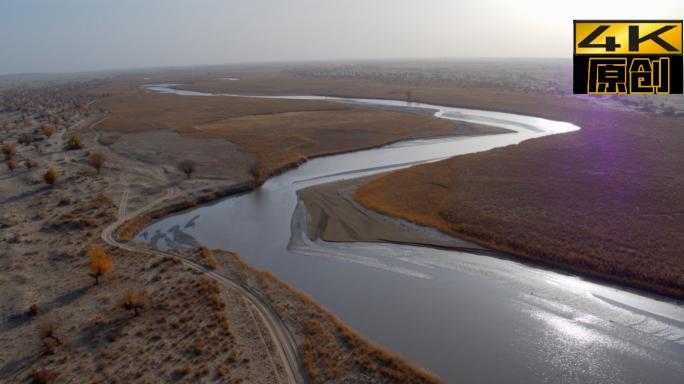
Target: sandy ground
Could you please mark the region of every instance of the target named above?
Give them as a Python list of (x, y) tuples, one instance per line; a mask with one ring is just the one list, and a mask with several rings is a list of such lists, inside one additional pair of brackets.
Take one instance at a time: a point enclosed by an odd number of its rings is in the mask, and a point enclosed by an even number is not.
[(304, 201), (309, 217), (309, 237), (314, 240), (320, 239), (332, 242), (385, 242), (432, 246), (443, 248), (486, 250), (478, 245), (442, 233), (435, 229), (414, 224), (407, 221), (380, 214), (361, 206), (354, 198), (354, 193), (359, 186), (384, 174), (341, 181), (306, 188), (300, 194), (300, 198)]
[[(174, 261), (106, 246), (99, 238), (100, 230), (123, 214), (130, 213), (162, 195), (163, 189), (150, 172), (158, 167), (113, 152), (93, 142), (95, 132), (78, 134), (85, 139), (84, 149), (68, 150), (63, 146), (65, 136), (102, 117), (95, 115), (81, 121), (74, 121), (68, 131), (63, 129), (43, 143), (40, 152), (32, 147), (18, 146), (13, 159), (18, 165), (30, 156), (40, 164), (30, 172), (21, 165), (12, 172), (3, 170), (0, 180), (0, 191), (3, 198), (0, 231), (0, 288), (4, 298), (0, 311), (2, 322), (0, 326), (0, 382), (24, 382), (31, 371), (45, 368), (56, 374), (59, 382), (112, 382), (136, 380), (144, 382), (174, 381), (186, 377), (200, 382), (205, 375), (213, 381), (271, 383), (284, 374), (268, 357), (273, 342), (268, 333), (258, 336), (259, 328), (241, 295), (226, 288), (209, 297), (198, 291), (208, 280), (196, 271)], [(101, 245), (113, 256), (114, 272), (101, 278), (101, 285), (93, 286), (94, 280), (88, 276), (87, 246)], [(148, 308), (138, 317), (115, 307), (125, 289), (131, 287), (143, 288), (149, 296)], [(176, 178), (182, 196), (195, 194), (223, 182), (234, 183), (232, 173), (221, 180), (187, 181), (179, 174)], [(61, 326), (55, 333), (62, 343), (47, 353), (37, 326), (50, 320), (58, 321)], [(97, 150), (105, 152), (108, 158), (100, 176), (85, 164), (86, 154)], [(48, 168), (59, 172), (59, 181), (53, 188), (43, 183), (41, 176)], [(128, 193), (131, 197), (123, 210), (121, 204), (126, 186), (130, 186)], [(35, 303), (39, 309), (38, 316), (27, 316), (28, 308)], [(161, 132), (159, 136), (172, 143), (177, 135)], [(157, 146), (162, 152), (178, 150), (171, 144)], [(184, 146), (191, 153), (200, 149)], [(135, 153), (136, 149), (131, 143), (127, 148)], [(123, 137), (120, 143), (126, 143), (131, 137)]]
[[(0, 382), (29, 382), (30, 373), (44, 369), (63, 383), (102, 382), (224, 382), (228, 383), (381, 382), (401, 376), (404, 382), (439, 383), (440, 379), (377, 347), (342, 324), (335, 317), (306, 296), (279, 282), (273, 275), (252, 269), (230, 252), (193, 249), (166, 251), (144, 244), (126, 243), (110, 232), (126, 220), (134, 220), (150, 210), (186, 204), (231, 189), (250, 189), (252, 184), (246, 171), (256, 155), (239, 150), (223, 138), (190, 139), (166, 129), (134, 133), (100, 131), (98, 125), (108, 117), (99, 111), (86, 118), (74, 117), (50, 138), (42, 138), (40, 149), (17, 144), (17, 127), (0, 138), (16, 147), (14, 172), (3, 168), (0, 174), (0, 294), (5, 298), (0, 305)], [(100, 278), (99, 286), (89, 274), (89, 248), (99, 245), (112, 257), (114, 271)], [(128, 288), (142, 291), (147, 303), (138, 316), (117, 306)], [(194, 158), (200, 165), (190, 179), (176, 169), (177, 160), (184, 158)], [(88, 154), (103, 152), (107, 158), (100, 174), (86, 164)], [(59, 181), (52, 187), (43, 183), (42, 176), (49, 168), (59, 173)], [(83, 148), (68, 150), (64, 141), (74, 133), (83, 139)], [(41, 335), (39, 327), (51, 323), (58, 324), (53, 333), (55, 339)], [(22, 165), (26, 159), (33, 158), (39, 165), (30, 171)], [(37, 311), (31, 315), (29, 310), (34, 304)], [(16, 118), (16, 110), (7, 119)]]

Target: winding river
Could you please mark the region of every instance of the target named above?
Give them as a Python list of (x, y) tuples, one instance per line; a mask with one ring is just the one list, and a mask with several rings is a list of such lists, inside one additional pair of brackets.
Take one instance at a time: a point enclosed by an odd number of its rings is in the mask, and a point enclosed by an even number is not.
[[(271, 179), (252, 193), (223, 199), (165, 219), (146, 227), (135, 240), (167, 247), (207, 246), (235, 251), (251, 266), (272, 271), (279, 279), (308, 294), (357, 331), (383, 347), (404, 356), (447, 381), (475, 383), (681, 383), (684, 376), (684, 309), (674, 302), (637, 294), (627, 290), (594, 283), (573, 276), (540, 269), (508, 260), (414, 246), (367, 243), (329, 243), (309, 240), (306, 228), (307, 215), (296, 192), (309, 186), (373, 174), (457, 155), (482, 151), (534, 138), (579, 129), (569, 124), (510, 114), (459, 109), (424, 104), (395, 101), (306, 96), (256, 96), (343, 102), (357, 105), (433, 109), (438, 117), (509, 128), (517, 133), (490, 136), (407, 141), (382, 148), (314, 159), (297, 169)], [(148, 85), (151, 90), (189, 96), (239, 96), (227, 94), (206, 94), (172, 89), (172, 84)]]

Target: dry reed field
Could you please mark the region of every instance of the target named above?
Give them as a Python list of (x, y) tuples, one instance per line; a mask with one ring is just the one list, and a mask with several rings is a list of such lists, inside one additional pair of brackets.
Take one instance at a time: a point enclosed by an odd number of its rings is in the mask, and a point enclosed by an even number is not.
[(139, 132), (160, 129), (169, 129), (179, 132), (183, 138), (205, 139), (210, 138), (222, 138), (238, 145), (239, 150), (257, 154), (259, 158), (259, 173), (269, 176), (312, 157), (373, 147), (419, 135), (455, 130), (455, 126), (447, 122), (414, 115), (366, 109), (342, 104), (316, 101), (210, 97), (186, 97), (169, 94), (135, 92), (120, 95), (102, 101), (97, 104), (111, 112), (112, 116), (98, 125), (98, 129), (113, 132)]
[[(439, 105), (514, 112), (522, 108), (528, 109), (528, 114), (540, 105), (553, 106), (561, 100), (563, 104), (571, 103), (590, 104), (602, 109), (627, 111), (639, 114), (670, 114), (684, 117), (684, 100), (678, 95), (615, 95), (602, 97), (597, 95), (572, 95), (566, 63), (561, 66), (542, 61), (511, 61), (486, 60), (482, 62), (453, 62), (450, 67), (431, 69), (428, 63), (409, 67), (400, 63), (360, 63), (334, 66), (316, 65), (296, 67), (245, 69), (222, 69), (223, 73), (211, 71), (211, 75), (203, 74), (174, 74), (159, 79), (165, 81), (183, 83), (177, 88), (205, 92), (226, 92), (250, 94), (292, 94), (408, 100), (410, 90), (410, 100)], [(241, 81), (221, 81), (222, 76), (240, 77)]]
[(680, 119), (601, 111), (587, 107), (548, 112), (547, 116), (574, 122), (581, 127), (581, 131), (541, 138), (483, 153), (461, 156), (439, 162), (396, 171), (360, 187), (355, 194), (356, 199), (367, 207), (386, 214), (404, 218), (496, 249), (653, 292), (681, 298), (684, 294), (684, 185), (683, 170), (684, 126)]

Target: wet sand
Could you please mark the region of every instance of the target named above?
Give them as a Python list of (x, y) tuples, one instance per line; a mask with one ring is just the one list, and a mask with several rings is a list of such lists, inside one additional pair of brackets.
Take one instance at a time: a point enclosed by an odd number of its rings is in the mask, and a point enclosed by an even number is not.
[(385, 174), (370, 176), (313, 186), (302, 190), (299, 197), (303, 200), (309, 215), (309, 236), (314, 241), (320, 239), (331, 242), (382, 242), (417, 245), (466, 251), (478, 254), (491, 254), (492, 251), (473, 243), (441, 233), (437, 229), (414, 224), (405, 220), (383, 215), (362, 206), (354, 198), (354, 192), (360, 186)]

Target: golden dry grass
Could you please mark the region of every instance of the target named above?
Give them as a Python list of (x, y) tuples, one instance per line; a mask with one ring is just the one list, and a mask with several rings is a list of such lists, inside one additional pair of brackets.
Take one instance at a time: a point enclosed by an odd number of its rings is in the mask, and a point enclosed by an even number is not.
[(374, 344), (364, 337), (356, 333), (310, 297), (296, 290), (267, 271), (260, 271), (247, 265), (237, 254), (220, 250), (212, 250), (225, 263), (224, 269), (247, 284), (262, 292), (282, 317), (293, 323), (303, 340), (300, 347), (303, 355), (303, 362), (312, 383), (337, 382), (357, 382), (362, 377), (364, 381), (373, 382), (413, 384), (443, 383), (440, 379), (431, 373), (417, 367), (403, 357), (394, 354)]
[[(222, 74), (212, 72), (211, 76), (204, 74), (178, 74), (159, 79), (158, 81), (184, 83), (176, 88), (204, 92), (229, 92), (245, 94), (292, 94), (406, 100), (406, 93), (410, 88), (412, 95), (412, 100), (430, 104), (487, 110), (521, 113), (538, 116), (547, 116), (571, 105), (580, 106), (586, 104), (581, 100), (534, 93), (516, 92), (500, 89), (465, 87), (444, 84), (424, 82), (417, 84), (391, 84), (363, 79), (339, 79), (291, 75), (280, 69), (266, 68), (263, 69), (236, 69)], [(222, 81), (217, 78), (229, 76), (239, 77), (241, 81)]]
[(98, 129), (119, 132), (139, 132), (165, 128), (177, 131), (185, 138), (223, 138), (238, 145), (240, 150), (258, 154), (262, 173), (272, 175), (312, 157), (374, 147), (415, 136), (455, 129), (452, 124), (419, 116), (360, 108), (342, 104), (318, 101), (209, 97), (183, 97), (175, 95), (143, 92), (122, 94), (99, 102), (100, 106), (110, 111), (113, 115), (98, 125)]
[(684, 298), (684, 244), (681, 240), (684, 232), (684, 187), (682, 178), (684, 137), (681, 120), (574, 108), (569, 108), (551, 116), (576, 122), (582, 129), (577, 132), (546, 137), (478, 154), (468, 155), (390, 173), (359, 188), (354, 196), (360, 203), (379, 212), (407, 219), (497, 249), (654, 292)]

